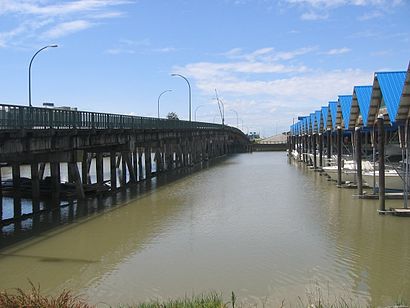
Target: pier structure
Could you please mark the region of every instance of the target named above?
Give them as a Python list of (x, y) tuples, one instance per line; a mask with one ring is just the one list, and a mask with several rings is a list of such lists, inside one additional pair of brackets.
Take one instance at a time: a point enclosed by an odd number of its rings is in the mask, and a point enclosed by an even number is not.
[[(65, 195), (77, 199), (84, 199), (89, 192), (97, 194), (117, 190), (151, 178), (158, 174), (173, 170), (193, 166), (226, 154), (249, 151), (250, 147), (248, 138), (238, 129), (230, 126), (207, 123), (92, 112), (31, 107), (0, 104), (0, 193), (13, 196), (14, 210), (13, 220), (18, 220), (22, 218), (21, 197), (30, 198), (33, 203), (33, 213), (39, 210), (39, 200), (43, 197), (59, 200)], [(28, 177), (21, 176), (23, 166), (30, 171)], [(3, 218), (3, 205), (0, 203), (0, 217)], [(68, 179), (62, 180), (62, 167)]]
[[(365, 86), (354, 86), (352, 94), (339, 95), (337, 101), (331, 101), (320, 109), (306, 116), (299, 117), (297, 122), (290, 127), (288, 142), (294, 143), (289, 149), (289, 156), (312, 166), (328, 175), (337, 182), (338, 187), (357, 188), (357, 197), (379, 199), (379, 213), (392, 213), (385, 207), (386, 199), (400, 195), (403, 199), (403, 208), (400, 212), (401, 215), (408, 210), (408, 192), (410, 188), (409, 178), (410, 174), (409, 131), (410, 107), (410, 63), (407, 71), (391, 72), (375, 72), (373, 79), (373, 84)], [(319, 147), (305, 147), (303, 139), (318, 140)], [(366, 186), (372, 188), (371, 192), (365, 191)]]

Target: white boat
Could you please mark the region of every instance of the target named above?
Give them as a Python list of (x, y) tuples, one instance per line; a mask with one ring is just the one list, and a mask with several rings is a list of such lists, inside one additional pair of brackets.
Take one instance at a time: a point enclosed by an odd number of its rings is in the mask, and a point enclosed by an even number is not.
[[(403, 179), (398, 172), (394, 169), (386, 169), (385, 172), (385, 190), (403, 191), (404, 186), (404, 182)], [(363, 172), (363, 179), (369, 186), (373, 187), (373, 183), (374, 181), (377, 189), (379, 186), (379, 172), (380, 171), (376, 170), (373, 175), (373, 171), (369, 171)], [(375, 177), (375, 181), (374, 180), (374, 175)]]

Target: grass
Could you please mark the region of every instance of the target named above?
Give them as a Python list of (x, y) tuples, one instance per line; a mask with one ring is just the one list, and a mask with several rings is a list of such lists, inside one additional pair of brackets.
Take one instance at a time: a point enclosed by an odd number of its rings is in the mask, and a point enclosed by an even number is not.
[(5, 308), (88, 308), (95, 307), (86, 303), (84, 300), (77, 296), (75, 296), (69, 291), (64, 291), (60, 293), (57, 297), (51, 297), (45, 296), (40, 293), (40, 286), (36, 287), (33, 283), (30, 282), (31, 290), (25, 291), (19, 288), (12, 293), (5, 291), (0, 292), (0, 307)]
[(165, 302), (155, 301), (147, 302), (129, 306), (123, 306), (130, 308), (214, 308), (231, 307), (226, 303), (224, 303), (221, 295), (214, 293), (209, 293), (211, 294), (198, 296), (186, 297), (181, 299), (169, 300)]
[[(33, 283), (30, 282), (31, 288), (28, 292), (18, 289), (11, 293), (6, 291), (0, 292), (0, 308), (93, 308), (94, 306), (87, 304), (85, 300), (80, 297), (74, 295), (69, 291), (63, 291), (56, 297), (43, 296), (40, 292), (40, 287), (36, 287)], [(253, 304), (238, 302), (236, 295), (232, 292), (229, 302), (224, 302), (222, 295), (214, 292), (202, 295), (169, 300), (165, 301), (153, 300), (149, 302), (138, 303), (133, 305), (119, 305), (118, 308), (234, 308), (259, 307), (255, 303)], [(313, 308), (342, 308), (365, 307), (367, 305), (360, 304), (353, 299), (337, 298), (329, 300), (330, 296), (324, 296), (319, 287), (316, 290), (307, 292), (305, 300), (298, 296), (299, 301), (294, 307)], [(409, 308), (405, 301), (400, 299), (394, 304), (388, 308)], [(270, 305), (268, 302), (262, 303), (261, 307), (275, 307), (282, 308), (287, 306), (292, 307), (283, 300), (280, 305)]]

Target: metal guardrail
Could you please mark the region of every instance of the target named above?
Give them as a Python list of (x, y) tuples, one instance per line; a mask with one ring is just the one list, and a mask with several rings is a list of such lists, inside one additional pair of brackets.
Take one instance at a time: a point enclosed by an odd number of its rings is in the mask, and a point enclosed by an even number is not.
[(219, 124), (200, 122), (193, 122), (181, 120), (175, 120), (126, 115), (81, 111), (68, 110), (52, 108), (31, 107), (25, 106), (0, 104), (0, 130), (15, 129), (47, 129), (51, 128), (58, 129), (150, 129), (199, 129), (214, 130), (224, 128), (238, 133), (242, 133), (240, 130), (229, 126), (223, 126)]

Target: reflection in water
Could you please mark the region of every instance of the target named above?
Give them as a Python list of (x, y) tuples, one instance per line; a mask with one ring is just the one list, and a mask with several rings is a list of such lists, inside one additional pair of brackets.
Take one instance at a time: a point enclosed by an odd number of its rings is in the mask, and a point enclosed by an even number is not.
[[(352, 199), (352, 190), (338, 189), (323, 176), (302, 165), (288, 164), (284, 153), (255, 153), (232, 156), (207, 169), (173, 180), (171, 174), (148, 183), (149, 189), (141, 185), (110, 197), (91, 200), (87, 206), (73, 205), (48, 218), (50, 222), (56, 218), (62, 221), (71, 217), (72, 223), (40, 234), (34, 238), (2, 250), (0, 256), (0, 289), (27, 286), (27, 278), (41, 285), (42, 290), (52, 294), (67, 288), (86, 295), (94, 303), (130, 303), (151, 298), (165, 298), (216, 290), (228, 295), (232, 290), (241, 298), (267, 305), (279, 305), (285, 297), (287, 303), (297, 303), (297, 296), (306, 294), (306, 290), (319, 285), (323, 294), (342, 295), (345, 299), (374, 306), (391, 304), (400, 298), (410, 299), (410, 248), (408, 219), (380, 216), (376, 213), (377, 201)], [(80, 219), (86, 212), (96, 214)], [(392, 207), (401, 201), (388, 201)]]

